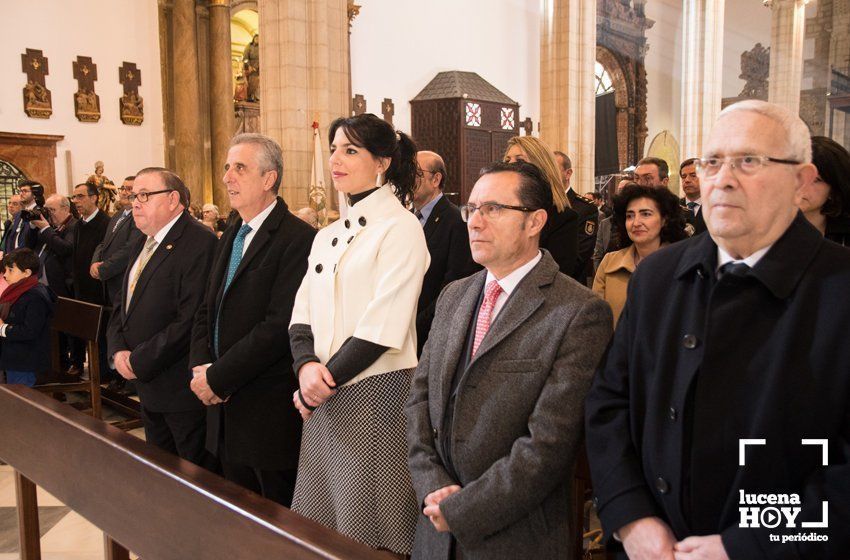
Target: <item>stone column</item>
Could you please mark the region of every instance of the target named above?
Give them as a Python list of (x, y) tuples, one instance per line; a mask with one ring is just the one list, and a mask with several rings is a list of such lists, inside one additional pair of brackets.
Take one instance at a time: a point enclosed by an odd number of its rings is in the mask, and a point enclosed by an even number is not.
[(681, 92), (681, 159), (702, 156), (703, 142), (707, 137), (716, 118), (721, 109), (722, 96), (723, 56), (723, 44), (725, 0), (685, 0), (683, 7), (683, 62)]
[(226, 160), (228, 146), (235, 129), (231, 62), (230, 7), (230, 0), (211, 0), (209, 8), (210, 36), (210, 110), (212, 169), (212, 200), (225, 215), (229, 206), (227, 193), (221, 178)]
[(594, 85), (596, 50), (596, 3), (583, 0), (543, 0), (543, 23), (541, 33), (541, 113), (540, 136), (554, 150), (562, 150), (572, 157), (574, 173), (571, 183), (576, 191), (582, 193), (594, 190), (595, 148), (595, 96)]
[(199, 78), (195, 0), (174, 0), (173, 9), (174, 83), (175, 169), (190, 190), (193, 201), (202, 201), (204, 197), (204, 174), (203, 170), (204, 154), (202, 135), (200, 108), (201, 104)]
[(768, 101), (787, 107), (793, 114), (799, 114), (803, 61), (803, 47), (805, 32), (805, 0), (770, 0), (769, 5), (772, 13), (771, 42)]
[(348, 16), (347, 0), (260, 0), (258, 10), (259, 14), (261, 74), (260, 84), (261, 130), (281, 144), (285, 156), (282, 193), (292, 208), (307, 206), (313, 147), (312, 122), (317, 119), (325, 147), (328, 126), (333, 119), (348, 115), (349, 101), (348, 87), (349, 81)]

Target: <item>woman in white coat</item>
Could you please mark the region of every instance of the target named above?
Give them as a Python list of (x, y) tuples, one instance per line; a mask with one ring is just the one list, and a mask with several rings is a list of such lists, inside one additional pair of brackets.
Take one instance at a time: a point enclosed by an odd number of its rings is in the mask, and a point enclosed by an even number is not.
[(334, 120), (330, 128), (330, 168), (336, 189), (347, 195), (350, 206), (347, 216), (318, 232), (309, 257), (308, 271), (297, 294), (289, 332), (300, 389), (292, 397), (305, 422), (292, 510), (376, 548), (404, 555), (410, 554), (418, 511), (407, 467), (403, 407), (417, 362), (415, 321), (417, 300), (430, 259), (421, 225), (408, 209), (418, 174), (414, 141), (372, 113)]

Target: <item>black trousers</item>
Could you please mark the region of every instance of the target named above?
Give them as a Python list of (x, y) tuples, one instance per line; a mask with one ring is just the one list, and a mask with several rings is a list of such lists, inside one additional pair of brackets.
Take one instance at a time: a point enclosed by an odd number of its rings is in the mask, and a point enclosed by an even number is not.
[(223, 477), (228, 480), (257, 493), (288, 508), (291, 507), (296, 478), (297, 469), (279, 470), (264, 470), (228, 462), (226, 459), (222, 458)]
[(182, 412), (154, 412), (142, 405), (141, 409), (146, 441), (162, 449), (216, 473), (220, 472), (217, 459), (205, 449), (206, 425), (206, 411), (202, 409)]

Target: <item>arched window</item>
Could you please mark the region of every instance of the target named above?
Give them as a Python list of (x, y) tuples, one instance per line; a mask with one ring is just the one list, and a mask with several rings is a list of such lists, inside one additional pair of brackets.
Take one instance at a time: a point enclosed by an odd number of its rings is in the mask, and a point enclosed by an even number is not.
[(613, 83), (611, 77), (599, 61), (595, 62), (595, 92), (596, 96), (602, 95), (614, 91)]

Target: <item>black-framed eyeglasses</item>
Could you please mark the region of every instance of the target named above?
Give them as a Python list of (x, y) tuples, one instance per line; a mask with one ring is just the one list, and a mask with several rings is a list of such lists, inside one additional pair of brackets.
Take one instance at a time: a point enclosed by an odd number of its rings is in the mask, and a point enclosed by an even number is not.
[(141, 203), (145, 203), (148, 201), (149, 197), (153, 195), (174, 192), (174, 189), (164, 189), (164, 190), (145, 192), (141, 192), (136, 194), (132, 194), (128, 196), (129, 201), (132, 203), (137, 200)]
[(533, 212), (538, 209), (522, 206), (507, 205), (491, 202), (487, 202), (477, 206), (470, 204), (460, 206), (461, 216), (464, 222), (468, 222), (472, 215), (480, 210), (484, 218), (489, 220), (498, 219), (504, 209), (526, 212)]
[(718, 173), (724, 164), (728, 162), (733, 170), (738, 170), (744, 175), (752, 175), (758, 172), (769, 162), (790, 165), (797, 165), (801, 163), (800, 161), (776, 158), (764, 155), (745, 154), (738, 156), (699, 158), (695, 162), (698, 173), (706, 177), (710, 177)]

